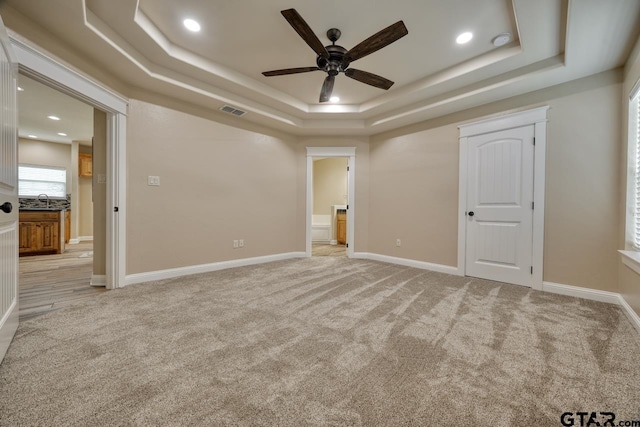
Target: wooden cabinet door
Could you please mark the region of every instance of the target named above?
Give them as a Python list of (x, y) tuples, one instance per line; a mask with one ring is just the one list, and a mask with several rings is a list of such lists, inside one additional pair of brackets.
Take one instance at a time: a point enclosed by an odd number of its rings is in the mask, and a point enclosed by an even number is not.
[(35, 248), (35, 241), (34, 241), (36, 234), (35, 232), (36, 224), (32, 222), (19, 222), (19, 254), (32, 252)]
[(71, 223), (70, 219), (71, 215), (69, 210), (65, 211), (65, 243), (69, 243), (70, 239), (70, 234)]
[(337, 240), (338, 244), (346, 244), (346, 213), (339, 213), (336, 215), (337, 221)]
[(92, 177), (92, 155), (88, 154), (80, 153), (79, 156), (79, 176), (84, 177)]
[(46, 252), (58, 253), (60, 244), (59, 227), (59, 223), (55, 222), (42, 222), (36, 225), (36, 239), (37, 251)]

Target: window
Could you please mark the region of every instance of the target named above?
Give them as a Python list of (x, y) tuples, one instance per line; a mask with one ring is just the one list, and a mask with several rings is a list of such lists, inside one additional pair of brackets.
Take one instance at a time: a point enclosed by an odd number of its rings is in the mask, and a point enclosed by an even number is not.
[(629, 117), (629, 149), (628, 153), (629, 159), (629, 168), (633, 176), (629, 176), (628, 185), (628, 208), (631, 218), (631, 229), (627, 233), (629, 244), (636, 250), (640, 250), (640, 88), (636, 83), (636, 88), (633, 92), (630, 100)]
[(19, 165), (18, 176), (19, 180), (18, 187), (20, 197), (36, 197), (41, 194), (45, 194), (51, 198), (66, 198), (66, 169), (62, 168), (43, 166)]

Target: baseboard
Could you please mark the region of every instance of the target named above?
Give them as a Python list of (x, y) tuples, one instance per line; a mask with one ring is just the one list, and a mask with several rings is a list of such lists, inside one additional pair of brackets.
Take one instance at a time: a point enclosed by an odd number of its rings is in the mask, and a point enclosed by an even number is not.
[(72, 245), (77, 244), (81, 243), (79, 242), (81, 241), (77, 238), (72, 238), (74, 239), (70, 239), (68, 244)]
[(329, 244), (332, 245), (337, 245), (337, 240), (330, 240)]
[(105, 287), (106, 285), (106, 275), (97, 275), (93, 274), (91, 278), (90, 285), (94, 287)]
[(618, 305), (620, 295), (617, 293), (607, 291), (597, 290), (575, 286), (560, 284), (552, 282), (548, 282), (544, 281), (542, 287), (542, 291), (547, 292), (586, 299)]
[(618, 303), (625, 313), (635, 328), (640, 334), (640, 317), (626, 301), (622, 295), (619, 295), (619, 299)]
[(80, 236), (76, 239), (81, 242), (86, 241), (93, 241), (93, 236)]
[(305, 252), (292, 252), (286, 253), (225, 261), (214, 263), (197, 265), (142, 273), (130, 274), (125, 277), (125, 286), (134, 284), (166, 279), (196, 274), (211, 272), (226, 269), (252, 265), (297, 258), (303, 258), (307, 256)]
[(316, 240), (312, 240), (312, 244), (330, 244), (330, 240), (324, 239), (318, 239)]
[(352, 258), (372, 260), (422, 269), (438, 272), (459, 276), (460, 274), (457, 267), (449, 266), (414, 260), (377, 254), (361, 252), (358, 252), (353, 254)]

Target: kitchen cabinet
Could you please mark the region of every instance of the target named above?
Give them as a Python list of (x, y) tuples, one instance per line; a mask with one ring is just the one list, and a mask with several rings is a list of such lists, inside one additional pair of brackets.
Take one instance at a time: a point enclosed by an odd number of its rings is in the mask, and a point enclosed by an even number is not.
[(20, 211), (19, 216), (19, 256), (49, 254), (57, 254), (61, 253), (61, 242), (60, 238), (61, 222), (61, 211)]
[(92, 155), (84, 153), (79, 153), (79, 177), (92, 177)]
[(346, 244), (346, 210), (338, 209), (336, 214), (337, 230), (337, 244)]

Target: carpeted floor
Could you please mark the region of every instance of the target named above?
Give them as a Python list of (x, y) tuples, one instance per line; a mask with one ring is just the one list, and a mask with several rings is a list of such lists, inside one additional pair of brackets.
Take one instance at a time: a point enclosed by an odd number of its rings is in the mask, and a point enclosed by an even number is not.
[(202, 425), (273, 426), (338, 425), (389, 426), (559, 426), (562, 412), (614, 411), (617, 420), (640, 420), (640, 337), (618, 307), (483, 280), (458, 277), (377, 262), (333, 257), (319, 257), (279, 262), (133, 286), (103, 294), (89, 301), (21, 323), (14, 341), (0, 367), (0, 426)]

